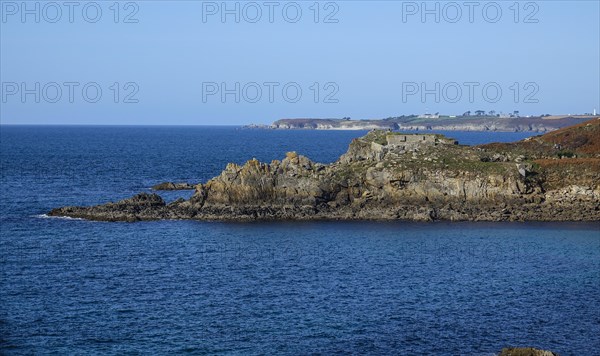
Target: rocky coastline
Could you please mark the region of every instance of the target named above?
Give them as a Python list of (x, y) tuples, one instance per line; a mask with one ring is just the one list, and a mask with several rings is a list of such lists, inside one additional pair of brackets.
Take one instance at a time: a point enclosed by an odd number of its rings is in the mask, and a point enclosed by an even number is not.
[[(314, 162), (294, 152), (289, 152), (283, 160), (263, 163), (253, 159), (240, 166), (230, 162), (220, 175), (203, 184), (196, 184), (193, 196), (187, 200), (181, 199), (167, 203), (158, 194), (141, 193), (131, 198), (92, 207), (63, 207), (52, 210), (49, 215), (104, 221), (130, 221), (172, 219), (186, 219), (232, 221), (271, 220), (340, 220), (483, 221), (600, 221), (600, 119), (590, 121), (544, 135), (513, 143), (475, 146), (462, 146), (441, 135), (418, 135), (376, 130), (352, 141), (346, 153), (337, 161), (327, 165)], [(165, 188), (172, 188), (178, 185), (164, 184)]]
[(488, 117), (449, 117), (433, 119), (421, 118), (415, 116), (367, 120), (331, 119), (301, 118), (277, 120), (270, 125), (246, 125), (245, 128), (254, 129), (273, 129), (296, 130), (300, 129), (319, 130), (363, 130), (382, 129), (420, 131), (481, 131), (504, 132), (537, 132), (544, 133), (581, 123), (594, 117), (592, 116), (535, 117), (516, 117), (510, 118)]

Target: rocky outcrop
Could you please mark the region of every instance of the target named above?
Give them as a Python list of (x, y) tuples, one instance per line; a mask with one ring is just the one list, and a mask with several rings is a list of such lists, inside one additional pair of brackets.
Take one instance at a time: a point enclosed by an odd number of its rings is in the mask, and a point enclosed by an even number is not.
[(550, 351), (541, 350), (533, 348), (525, 347), (521, 347), (519, 348), (506, 348), (502, 349), (502, 350), (498, 356), (559, 356), (558, 354)]
[(75, 218), (80, 218), (92, 220), (109, 221), (122, 221), (153, 220), (162, 217), (160, 212), (164, 210), (166, 205), (164, 201), (159, 195), (155, 194), (142, 193), (130, 198), (113, 203), (109, 203), (90, 208), (68, 207), (53, 210), (48, 214), (51, 216), (67, 216)]
[[(446, 220), (497, 221), (527, 221), (600, 220), (600, 159), (593, 153), (579, 152), (581, 158), (561, 159), (549, 155), (538, 157), (541, 151), (529, 152), (518, 143), (512, 145), (468, 147), (456, 145), (455, 141), (442, 137), (412, 137), (408, 140), (391, 136), (399, 134), (386, 131), (372, 131), (363, 137), (352, 141), (347, 152), (336, 162), (328, 165), (320, 164), (294, 152), (289, 152), (283, 160), (263, 163), (253, 159), (240, 166), (230, 163), (220, 175), (203, 184), (198, 184), (192, 197), (167, 204), (157, 195), (140, 194), (130, 199), (93, 207), (67, 207), (53, 210), (49, 215), (77, 217), (96, 220), (125, 221), (164, 219), (255, 220), (286, 219), (302, 220), (323, 219), (365, 219), (388, 220), (399, 219), (421, 221)], [(583, 159), (591, 161), (584, 164), (578, 162)]]
[(165, 182), (155, 185), (150, 189), (155, 190), (161, 190), (165, 191), (178, 190), (191, 190), (195, 189), (195, 185), (194, 185), (187, 183), (178, 183), (168, 182)]

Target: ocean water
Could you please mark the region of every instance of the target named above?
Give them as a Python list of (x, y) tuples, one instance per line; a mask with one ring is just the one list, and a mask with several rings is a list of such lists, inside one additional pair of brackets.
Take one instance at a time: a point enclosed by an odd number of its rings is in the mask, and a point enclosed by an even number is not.
[[(162, 181), (202, 182), (220, 173), (228, 161), (241, 163), (254, 157), (263, 161), (283, 158), (286, 151), (294, 150), (322, 163), (332, 162), (345, 151), (349, 142), (365, 132), (244, 130), (228, 127), (80, 127), (0, 126), (0, 354), (121, 354), (125, 353), (248, 354), (315, 354), (490, 355), (511, 344), (549, 349), (564, 355), (600, 355), (600, 226), (596, 223), (491, 223), (325, 222), (235, 223), (176, 221), (132, 223), (107, 223), (44, 217), (44, 213), (57, 206), (95, 204), (128, 197)], [(522, 139), (527, 133), (470, 133), (452, 132), (448, 134), (466, 144)], [(164, 193), (169, 200), (191, 192)]]

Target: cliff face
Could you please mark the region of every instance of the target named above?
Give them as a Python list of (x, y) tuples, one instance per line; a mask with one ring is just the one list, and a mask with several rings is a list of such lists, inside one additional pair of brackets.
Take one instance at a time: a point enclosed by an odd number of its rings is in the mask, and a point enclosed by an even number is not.
[(221, 175), (211, 180), (204, 185), (198, 185), (196, 191), (195, 198), (206, 206), (241, 206), (250, 205), (293, 206), (316, 205), (322, 197), (325, 187), (321, 188), (320, 185), (323, 178), (319, 173), (324, 166), (316, 164), (303, 156), (302, 157), (291, 151), (283, 161), (274, 161), (269, 164), (260, 163), (256, 160), (250, 160), (244, 165), (229, 164)]
[[(559, 158), (561, 150), (547, 137), (541, 135), (540, 142), (548, 141), (552, 148), (528, 149), (528, 141), (506, 145), (460, 146), (440, 135), (401, 137), (386, 131), (372, 131), (363, 137), (352, 141), (347, 152), (336, 162), (328, 165), (318, 164), (292, 151), (281, 161), (274, 161), (269, 164), (251, 160), (241, 166), (230, 163), (220, 175), (203, 184), (198, 184), (191, 200), (179, 200), (167, 205), (156, 195), (143, 194), (124, 201), (93, 207), (71, 207), (55, 209), (50, 215), (78, 217), (100, 220), (193, 219), (240, 220), (263, 219), (360, 219), (457, 220), (600, 220), (600, 156), (595, 152), (573, 150), (578, 158)], [(594, 127), (599, 126), (599, 120), (589, 123)]]

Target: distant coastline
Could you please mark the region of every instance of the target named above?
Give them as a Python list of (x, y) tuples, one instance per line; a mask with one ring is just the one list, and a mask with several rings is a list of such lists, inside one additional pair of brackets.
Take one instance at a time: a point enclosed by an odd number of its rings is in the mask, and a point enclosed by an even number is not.
[(275, 129), (296, 130), (300, 129), (321, 130), (368, 130), (377, 129), (381, 130), (440, 131), (487, 131), (510, 132), (548, 132), (575, 125), (600, 116), (596, 115), (575, 115), (537, 116), (521, 117), (512, 115), (508, 117), (493, 116), (489, 115), (472, 116), (468, 115), (454, 116), (426, 115), (407, 115), (409, 116), (392, 117), (384, 119), (368, 120), (353, 120), (349, 118), (337, 119), (309, 118), (300, 118), (280, 119), (269, 125), (259, 124), (244, 125), (246, 129)]

